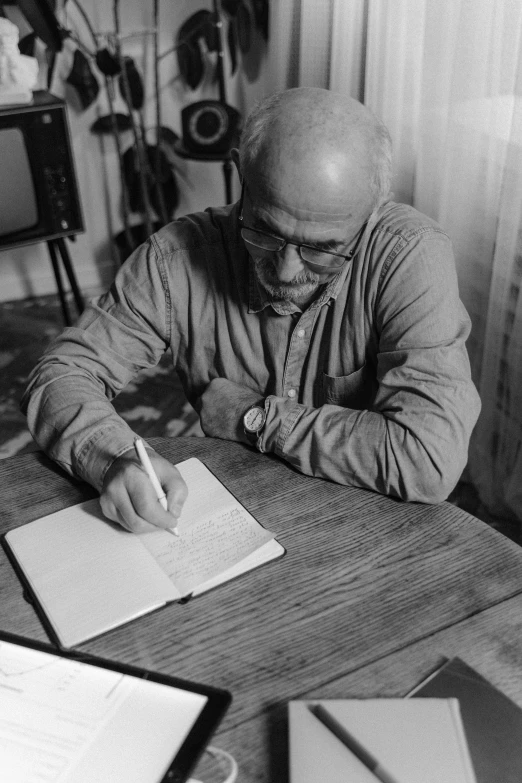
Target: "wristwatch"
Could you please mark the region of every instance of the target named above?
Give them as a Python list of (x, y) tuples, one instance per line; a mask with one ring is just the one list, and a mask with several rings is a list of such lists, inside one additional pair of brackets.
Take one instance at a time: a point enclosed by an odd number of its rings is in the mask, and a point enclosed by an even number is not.
[(266, 413), (262, 403), (258, 403), (249, 407), (243, 416), (243, 430), (248, 439), (251, 443), (255, 444), (266, 422)]

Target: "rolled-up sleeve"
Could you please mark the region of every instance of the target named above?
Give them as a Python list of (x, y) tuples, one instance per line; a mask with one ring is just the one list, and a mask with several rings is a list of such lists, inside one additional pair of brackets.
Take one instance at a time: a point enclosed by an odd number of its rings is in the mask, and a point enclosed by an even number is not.
[(132, 446), (134, 437), (132, 430), (116, 412), (111, 401), (140, 370), (156, 365), (167, 347), (168, 323), (167, 288), (164, 274), (153, 244), (149, 242), (136, 251), (119, 271), (109, 291), (97, 301), (90, 303), (75, 325), (64, 330), (52, 344), (32, 372), (21, 403), (22, 410), (26, 413), (30, 430), (38, 445), (68, 472), (87, 481), (100, 491), (106, 471), (114, 459)]
[(260, 450), (274, 452), (304, 473), (341, 483), (369, 489), (406, 500), (433, 503), (443, 501), (455, 486), (466, 464), (469, 439), (480, 410), (479, 396), (472, 382), (465, 342), (470, 330), (470, 320), (459, 298), (455, 266), (450, 242), (443, 232), (424, 228), (406, 239), (390, 235), (374, 296), (370, 303), (376, 338), (377, 350), (366, 358), (374, 371), (376, 392), (367, 409), (359, 410), (328, 404), (317, 407), (298, 405), (283, 397), (269, 396), (267, 423), (259, 444)]

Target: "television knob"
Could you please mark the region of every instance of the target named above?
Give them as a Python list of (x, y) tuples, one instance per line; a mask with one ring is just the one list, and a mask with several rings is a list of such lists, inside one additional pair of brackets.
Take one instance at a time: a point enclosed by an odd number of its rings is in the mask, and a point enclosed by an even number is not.
[(69, 225), (67, 221), (63, 219), (62, 219), (60, 223), (62, 229), (68, 229)]

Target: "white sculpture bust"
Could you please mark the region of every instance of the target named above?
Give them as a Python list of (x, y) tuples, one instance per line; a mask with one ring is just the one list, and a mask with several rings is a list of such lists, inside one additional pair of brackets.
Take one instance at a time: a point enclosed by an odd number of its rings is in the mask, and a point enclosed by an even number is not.
[(32, 99), (32, 90), (36, 85), (38, 77), (38, 61), (33, 57), (22, 55), (18, 49), (19, 31), (17, 26), (5, 18), (0, 18), (0, 104), (23, 103), (29, 103)]

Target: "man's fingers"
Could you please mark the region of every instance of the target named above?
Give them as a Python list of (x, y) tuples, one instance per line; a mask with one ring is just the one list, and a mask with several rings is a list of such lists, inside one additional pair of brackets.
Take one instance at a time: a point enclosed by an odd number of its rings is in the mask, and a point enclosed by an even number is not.
[(179, 514), (175, 516), (170, 510), (166, 511), (162, 506), (154, 491), (151, 487), (146, 486), (139, 492), (133, 492), (131, 499), (136, 516), (147, 521), (156, 528), (172, 528), (176, 526)]
[(165, 493), (167, 505), (167, 512), (163, 507), (150, 481), (145, 474), (140, 477), (140, 491), (133, 492), (131, 496), (136, 512), (142, 517), (148, 520), (158, 527), (165, 528), (171, 528), (175, 527), (188, 493), (187, 487), (178, 470), (171, 463), (154, 454), (152, 461), (161, 486)]
[(108, 519), (115, 522), (119, 522), (118, 515), (115, 507), (113, 503), (108, 499), (106, 495), (100, 495), (100, 506), (104, 516)]
[[(133, 533), (140, 533), (151, 532), (160, 527), (172, 526), (172, 516), (163, 510), (157, 499), (149, 479), (138, 466), (128, 466), (126, 470), (116, 475), (105, 488), (100, 498), (100, 506), (105, 516)], [(160, 511), (159, 519), (156, 518), (156, 505)]]
[(118, 520), (121, 525), (135, 534), (153, 532), (157, 530), (158, 528), (140, 517), (133, 511), (129, 509), (123, 510), (125, 511), (118, 510)]
[(151, 454), (151, 461), (166, 496), (168, 510), (164, 509), (149, 477), (144, 469), (133, 454), (126, 453), (115, 461), (107, 473), (100, 501), (102, 510), (106, 517), (135, 533), (150, 532), (156, 529), (175, 528), (188, 492), (185, 484), (178, 470), (169, 462), (157, 454)]
[(119, 498), (117, 506), (112, 500), (102, 497), (100, 500), (100, 504), (103, 514), (109, 519), (117, 523), (128, 531), (135, 533), (142, 533), (155, 531), (156, 527), (137, 514), (129, 499)]
[(188, 494), (188, 489), (185, 482), (177, 469), (169, 463), (167, 463), (167, 471), (164, 470), (165, 465), (160, 465), (157, 471), (158, 477), (166, 494), (168, 511), (172, 515), (177, 519), (181, 513)]

